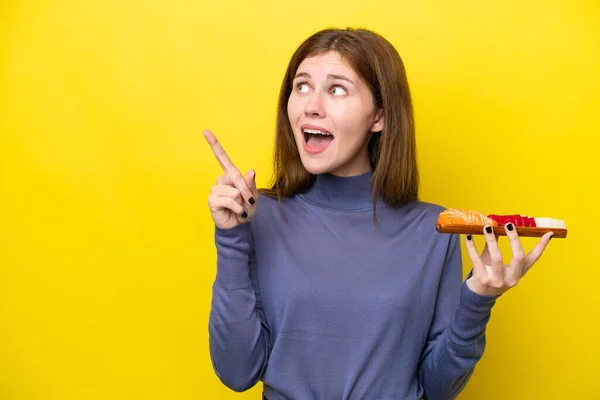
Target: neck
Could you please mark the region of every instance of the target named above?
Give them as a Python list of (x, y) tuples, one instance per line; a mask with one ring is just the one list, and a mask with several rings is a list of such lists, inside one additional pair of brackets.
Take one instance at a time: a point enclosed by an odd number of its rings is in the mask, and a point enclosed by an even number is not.
[(373, 208), (373, 186), (371, 181), (372, 175), (372, 170), (360, 175), (347, 177), (337, 176), (329, 173), (317, 175), (313, 186), (302, 195), (308, 200), (319, 205), (329, 208), (348, 211), (368, 210)]

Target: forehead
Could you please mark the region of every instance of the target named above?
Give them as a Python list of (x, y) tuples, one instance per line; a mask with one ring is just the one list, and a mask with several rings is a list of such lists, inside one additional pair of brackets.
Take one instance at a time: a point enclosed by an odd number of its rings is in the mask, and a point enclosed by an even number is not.
[(307, 72), (312, 76), (322, 74), (326, 75), (329, 74), (343, 74), (349, 78), (353, 78), (358, 76), (357, 74), (347, 61), (336, 52), (326, 52), (328, 53), (319, 54), (305, 58), (300, 64), (297, 71), (298, 73)]

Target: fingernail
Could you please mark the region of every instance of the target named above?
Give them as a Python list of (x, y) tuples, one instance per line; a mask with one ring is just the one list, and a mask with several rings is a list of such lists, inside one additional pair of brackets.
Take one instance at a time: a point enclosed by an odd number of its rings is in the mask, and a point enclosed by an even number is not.
[(511, 231), (514, 229), (513, 224), (511, 223), (509, 223), (506, 225), (508, 230)]
[(491, 226), (487, 226), (485, 229), (488, 234), (491, 234), (493, 231)]
[(241, 214), (242, 218), (247, 218), (248, 215), (246, 211), (245, 211)]
[(472, 240), (472, 236), (473, 235), (469, 234), (466, 236), (467, 240), (470, 240), (468, 241)]
[(554, 236), (554, 234), (551, 235), (549, 240), (551, 240)]
[(256, 177), (256, 172), (257, 171), (253, 170), (253, 179), (257, 178)]
[(249, 202), (252, 206), (253, 205), (255, 204), (255, 200), (252, 196), (249, 200)]

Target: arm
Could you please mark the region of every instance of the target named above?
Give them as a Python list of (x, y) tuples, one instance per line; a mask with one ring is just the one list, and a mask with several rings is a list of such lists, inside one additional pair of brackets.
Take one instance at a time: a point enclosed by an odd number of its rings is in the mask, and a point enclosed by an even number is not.
[(245, 223), (230, 229), (215, 228), (215, 240), (217, 251), (217, 275), (213, 287), (213, 295), (209, 323), (209, 338), (211, 359), (215, 372), (221, 381), (232, 390), (241, 392), (253, 387), (261, 377), (267, 364), (269, 348), (269, 333), (264, 317), (259, 293), (251, 278), (256, 266), (250, 223)]
[(424, 389), (426, 399), (435, 400), (453, 399), (464, 389), (474, 370), (475, 365), (483, 355), (485, 344), (485, 329), (497, 296), (491, 297), (479, 295), (469, 289), (466, 283), (462, 281), (462, 265), (459, 235), (451, 235), (439, 286), (433, 320), (421, 360), (419, 371), (419, 380)]

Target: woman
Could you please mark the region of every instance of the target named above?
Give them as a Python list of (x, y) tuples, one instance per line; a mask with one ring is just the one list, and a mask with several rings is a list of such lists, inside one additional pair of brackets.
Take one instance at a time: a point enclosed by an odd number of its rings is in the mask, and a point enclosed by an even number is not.
[(245, 391), (262, 379), (265, 399), (450, 399), (456, 397), (467, 382), (484, 350), (486, 325), (497, 297), (516, 284), (541, 255), (553, 233), (547, 233), (527, 256), (512, 225), (505, 227), (514, 254), (510, 264), (504, 266), (494, 233), (485, 231), (486, 247), (479, 256), (470, 235), (465, 241), (474, 269), (463, 282), (459, 236), (438, 233), (434, 225), (443, 207), (418, 200), (418, 175), (411, 99), (402, 61), (393, 46), (378, 34), (365, 30), (328, 30), (311, 35), (295, 52), (285, 74), (279, 99), (273, 185), (259, 197), (252, 170), (243, 176), (227, 156), (214, 135), (208, 130), (204, 133), (225, 173), (218, 178), (208, 201), (214, 222), (218, 258), (210, 318), (210, 351), (215, 372), (224, 384), (236, 391)]

